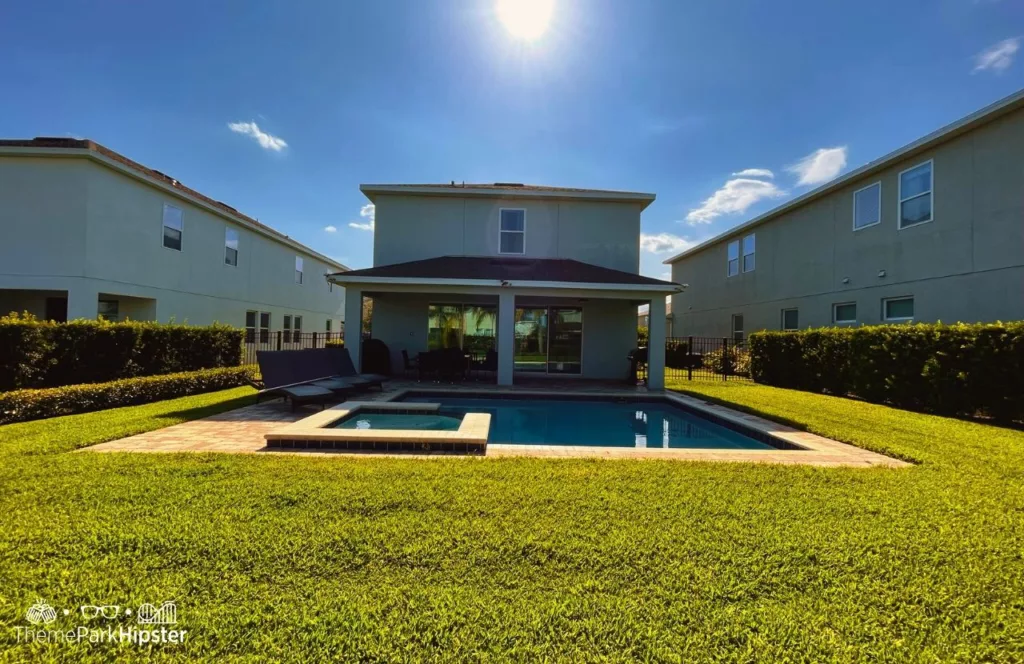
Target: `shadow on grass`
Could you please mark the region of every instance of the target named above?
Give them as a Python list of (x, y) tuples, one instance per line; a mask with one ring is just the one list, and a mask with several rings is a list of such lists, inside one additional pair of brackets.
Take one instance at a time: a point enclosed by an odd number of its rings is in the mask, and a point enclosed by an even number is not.
[(250, 394), (225, 401), (197, 407), (165, 413), (159, 416), (166, 419), (177, 419), (183, 421), (187, 421), (199, 419), (253, 405), (257, 403), (255, 394)]

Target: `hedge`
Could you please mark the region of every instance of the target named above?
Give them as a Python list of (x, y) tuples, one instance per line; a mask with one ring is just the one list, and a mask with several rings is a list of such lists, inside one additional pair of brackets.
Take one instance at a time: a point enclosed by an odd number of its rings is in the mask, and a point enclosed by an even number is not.
[(147, 403), (236, 387), (248, 384), (252, 378), (252, 369), (245, 367), (230, 367), (126, 379), (103, 383), (73, 385), (53, 388), (16, 390), (0, 394), (0, 425)]
[(1024, 322), (944, 325), (938, 324), (892, 325), (852, 328), (828, 328), (794, 332), (757, 332), (750, 335), (751, 375), (756, 382), (781, 387), (856, 397), (872, 402), (889, 404), (901, 408), (958, 416), (987, 416), (1003, 421), (1024, 420)]
[(107, 382), (117, 379), (240, 365), (244, 331), (224, 325), (203, 327), (149, 322), (129, 322), (113, 323), (101, 320), (79, 320), (63, 323), (39, 320), (28, 314), (0, 317), (0, 390), (51, 387), (74, 384)]

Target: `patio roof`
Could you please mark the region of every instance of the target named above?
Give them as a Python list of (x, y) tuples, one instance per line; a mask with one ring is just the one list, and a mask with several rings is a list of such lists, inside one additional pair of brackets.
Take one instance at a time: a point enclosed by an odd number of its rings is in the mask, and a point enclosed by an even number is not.
[(646, 290), (664, 292), (678, 292), (684, 290), (682, 285), (570, 259), (554, 258), (520, 258), (485, 256), (444, 256), (433, 258), (332, 274), (327, 279), (336, 283), (495, 286), (524, 286), (534, 288), (614, 289), (627, 290)]

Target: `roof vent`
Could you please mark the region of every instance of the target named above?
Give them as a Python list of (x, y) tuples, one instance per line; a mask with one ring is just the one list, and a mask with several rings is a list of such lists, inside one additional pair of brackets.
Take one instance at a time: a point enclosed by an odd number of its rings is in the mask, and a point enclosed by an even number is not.
[(502, 182), (496, 182), (493, 186), (500, 187), (524, 187), (524, 183)]

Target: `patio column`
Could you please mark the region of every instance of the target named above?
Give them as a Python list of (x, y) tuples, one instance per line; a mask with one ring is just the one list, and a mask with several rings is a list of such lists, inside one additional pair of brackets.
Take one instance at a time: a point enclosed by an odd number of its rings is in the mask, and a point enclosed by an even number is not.
[(361, 371), (362, 300), (362, 291), (349, 285), (345, 290), (344, 344), (348, 351), (357, 372)]
[(499, 295), (497, 347), (498, 361), (497, 379), (498, 385), (513, 385), (514, 360), (515, 308), (515, 293), (503, 291)]
[(648, 356), (648, 389), (664, 389), (666, 330), (666, 303), (664, 294), (658, 294), (650, 301), (649, 310), (649, 322), (648, 331), (649, 335)]

